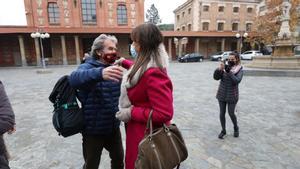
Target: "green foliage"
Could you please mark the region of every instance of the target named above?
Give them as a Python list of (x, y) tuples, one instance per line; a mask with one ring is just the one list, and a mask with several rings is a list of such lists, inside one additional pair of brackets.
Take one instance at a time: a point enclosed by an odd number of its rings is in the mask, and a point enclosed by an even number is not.
[(158, 28), (162, 31), (173, 31), (174, 29), (174, 24), (161, 24), (157, 26), (160, 27)]

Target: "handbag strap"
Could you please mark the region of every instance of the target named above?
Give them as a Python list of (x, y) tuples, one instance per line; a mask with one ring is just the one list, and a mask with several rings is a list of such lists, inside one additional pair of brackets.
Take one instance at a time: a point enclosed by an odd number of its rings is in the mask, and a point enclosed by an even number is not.
[(151, 137), (153, 133), (152, 118), (153, 109), (152, 108), (149, 114), (148, 120), (147, 121), (146, 130), (149, 129), (150, 129), (149, 137), (150, 135)]
[[(153, 110), (152, 108), (149, 114), (149, 116), (147, 122), (145, 133), (146, 133), (147, 129), (151, 130), (149, 132), (150, 139), (152, 137), (153, 133), (153, 127), (152, 118)], [(167, 131), (170, 129), (165, 125), (167, 124), (163, 123), (163, 129), (164, 127), (165, 131)]]

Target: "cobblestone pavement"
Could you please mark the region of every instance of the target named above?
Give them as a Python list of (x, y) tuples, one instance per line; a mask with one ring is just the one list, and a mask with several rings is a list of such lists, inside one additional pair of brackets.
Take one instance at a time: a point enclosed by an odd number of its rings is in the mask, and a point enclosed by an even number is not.
[[(300, 169), (300, 78), (276, 77), (254, 77), (244, 76), (240, 88), (240, 100), (237, 106), (237, 115), (240, 128), (240, 138), (232, 137), (233, 129), (229, 116), (226, 116), (228, 136), (223, 140), (219, 140), (217, 136), (221, 130), (218, 118), (218, 106), (215, 94), (219, 83), (213, 80), (212, 75), (213, 71), (217, 66), (217, 62), (206, 62), (199, 63), (171, 63), (169, 73), (173, 81), (174, 89), (174, 104), (175, 108), (174, 121), (182, 131), (189, 151), (189, 157), (180, 167), (184, 169)], [(12, 157), (10, 163), (12, 169), (80, 169), (83, 163), (81, 149), (81, 136), (77, 135), (69, 138), (59, 137), (51, 125), (51, 105), (47, 98), (55, 82), (61, 75), (70, 73), (75, 67), (51, 67), (52, 73), (48, 74), (37, 74), (35, 68), (0, 68), (0, 78), (5, 85), (16, 114), (17, 132), (12, 135), (4, 135)], [(102, 157), (100, 169), (110, 169), (108, 154), (104, 151)], [(123, 137), (124, 139), (124, 130), (122, 126)]]

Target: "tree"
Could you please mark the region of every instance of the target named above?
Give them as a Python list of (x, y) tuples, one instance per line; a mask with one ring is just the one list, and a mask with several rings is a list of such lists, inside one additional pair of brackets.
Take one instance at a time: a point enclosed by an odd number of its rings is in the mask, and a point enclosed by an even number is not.
[[(280, 30), (281, 23), (280, 18), (282, 14), (281, 3), (282, 5), (283, 0), (267, 0), (266, 3), (266, 11), (267, 11), (264, 15), (258, 16), (257, 16), (253, 25), (254, 30), (253, 28), (254, 33), (248, 38), (248, 43), (249, 41), (252, 47), (255, 44), (274, 44), (276, 38)], [(297, 12), (297, 8), (300, 4), (300, 0), (291, 0), (290, 2), (292, 6), (291, 5), (290, 14), (290, 29), (292, 32), (294, 31), (298, 23), (299, 25), (299, 12)]]
[(162, 31), (173, 31), (174, 29), (174, 24), (161, 24), (157, 26), (160, 27), (158, 28)]
[(146, 18), (148, 21), (149, 22), (155, 24), (155, 25), (161, 23), (161, 20), (157, 9), (154, 5), (153, 3), (150, 8), (151, 9), (148, 9), (146, 14)]

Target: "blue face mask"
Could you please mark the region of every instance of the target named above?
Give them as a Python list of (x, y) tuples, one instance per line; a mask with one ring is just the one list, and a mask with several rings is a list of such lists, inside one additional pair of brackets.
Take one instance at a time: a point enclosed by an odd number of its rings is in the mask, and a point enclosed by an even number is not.
[(130, 53), (133, 58), (137, 58), (138, 55), (133, 45), (131, 43), (130, 49)]

